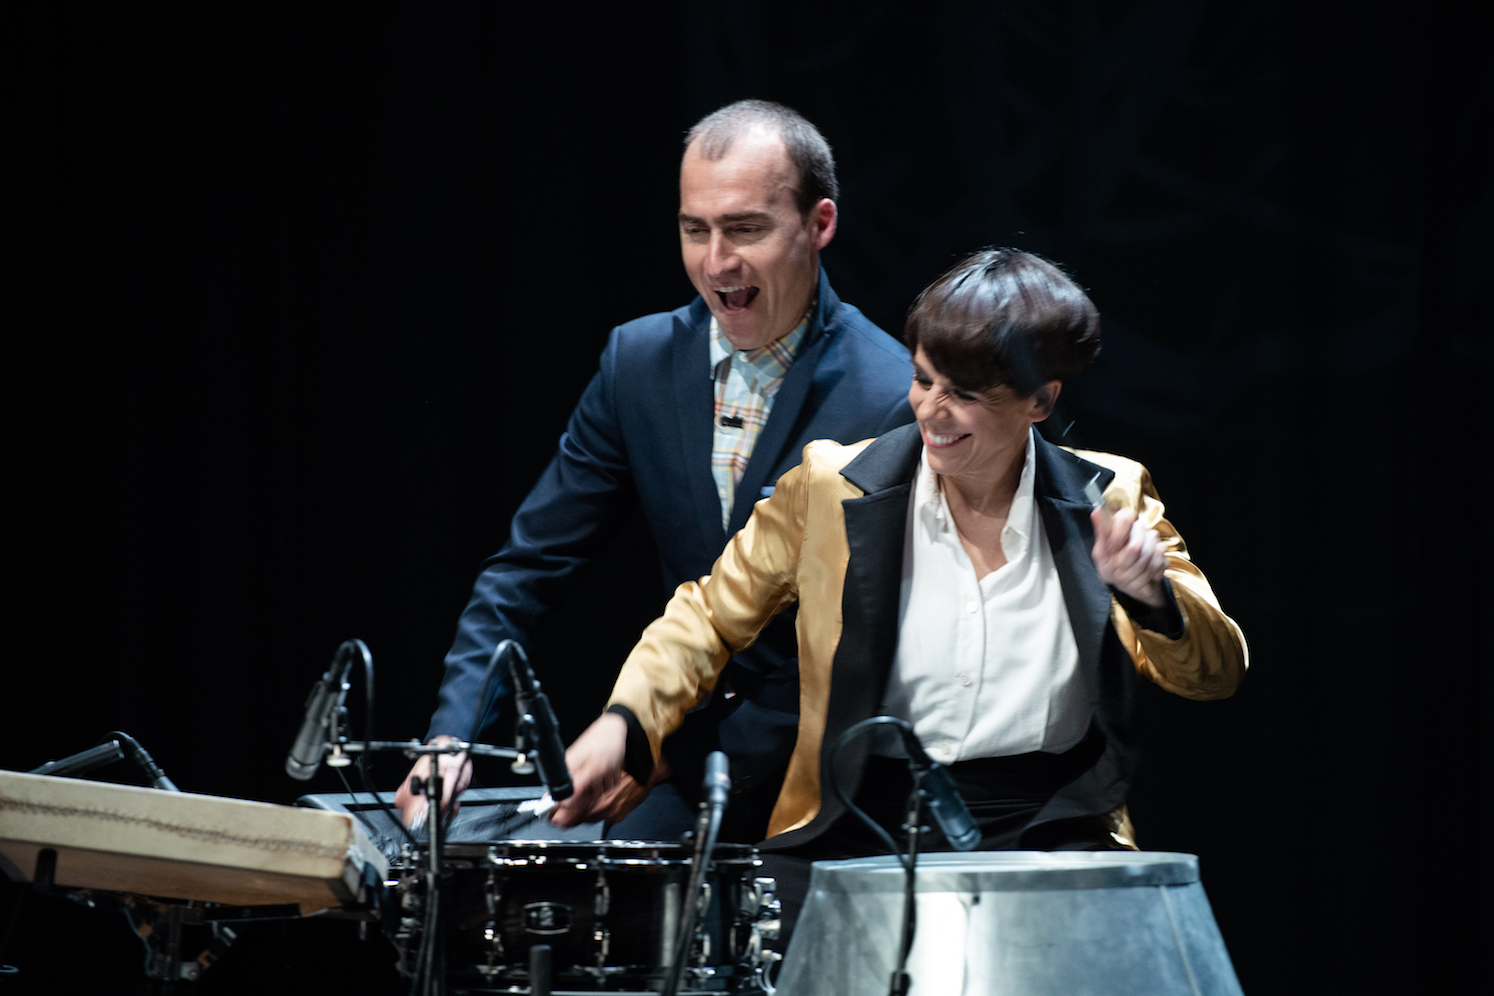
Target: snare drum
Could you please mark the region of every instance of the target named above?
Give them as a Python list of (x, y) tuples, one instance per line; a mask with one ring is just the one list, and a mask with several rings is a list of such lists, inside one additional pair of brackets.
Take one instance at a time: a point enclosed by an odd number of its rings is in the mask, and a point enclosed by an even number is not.
[[(694, 850), (683, 844), (625, 841), (572, 842), (516, 840), (489, 844), (451, 843), (444, 848), (443, 913), (447, 974), (456, 987), (476, 992), (527, 988), (531, 947), (542, 944), (550, 946), (554, 988), (591, 991), (657, 991), (672, 962)], [(777, 938), (777, 903), (771, 880), (754, 877), (761, 863), (754, 848), (742, 845), (718, 844), (682, 989), (689, 992), (762, 992), (762, 974), (778, 957), (763, 943)], [(407, 909), (418, 910), (421, 875), (414, 867), (400, 877)], [(409, 917), (399, 944), (412, 951), (419, 917)]]

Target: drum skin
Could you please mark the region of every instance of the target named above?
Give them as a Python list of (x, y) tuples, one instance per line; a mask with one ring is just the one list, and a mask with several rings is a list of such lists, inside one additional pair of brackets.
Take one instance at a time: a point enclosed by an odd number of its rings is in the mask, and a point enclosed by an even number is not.
[[(1165, 852), (1068, 852), (932, 853), (918, 856), (916, 889), (917, 929), (907, 968), (912, 980), (911, 996), (1174, 996), (1243, 996), (1201, 883), (1196, 855)], [(777, 996), (859, 996), (886, 991), (899, 949), (905, 875), (894, 857), (815, 863), (806, 902), (779, 976)]]

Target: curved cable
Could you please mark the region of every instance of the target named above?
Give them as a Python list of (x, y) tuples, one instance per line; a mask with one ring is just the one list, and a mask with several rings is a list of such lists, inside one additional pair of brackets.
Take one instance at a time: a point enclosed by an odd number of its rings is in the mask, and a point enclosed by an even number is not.
[(516, 653), (527, 663), (527, 655), (520, 644), (511, 639), (504, 639), (498, 643), (490, 658), (485, 672), (480, 694), (477, 701), (467, 743), (476, 743), (484, 725), (483, 721), (488, 711), (488, 698), (492, 683), (499, 666), (510, 650)]
[(911, 725), (905, 721), (895, 717), (883, 715), (869, 718), (852, 725), (837, 739), (830, 756), (827, 774), (831, 789), (837, 799), (881, 839), (905, 870), (911, 870), (909, 861), (890, 834), (856, 805), (845, 793), (836, 775), (840, 753), (854, 738), (878, 725), (892, 725), (909, 734), (913, 733)]
[[(354, 637), (340, 645), (334, 656), (334, 669), (347, 654), (357, 653), (362, 662), (365, 681), (365, 713), (363, 725), (365, 741), (371, 743), (373, 738), (375, 707), (375, 681), (372, 654), (365, 642)], [(365, 751), (358, 755), (355, 765), (363, 788), (392, 824), (398, 828), (404, 837), (412, 846), (416, 843), (413, 836), (393, 808), (379, 793), (373, 783), (371, 771), (367, 768), (369, 753)], [(356, 801), (356, 793), (341, 770), (337, 769), (338, 775), (349, 795)], [(372, 822), (359, 810), (357, 814), (372, 834), (376, 834)], [(340, 715), (337, 721), (341, 724)]]

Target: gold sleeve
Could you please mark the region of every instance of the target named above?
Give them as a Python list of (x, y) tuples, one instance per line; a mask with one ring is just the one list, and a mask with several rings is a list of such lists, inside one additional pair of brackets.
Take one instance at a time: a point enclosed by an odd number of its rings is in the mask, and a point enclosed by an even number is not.
[(772, 617), (797, 599), (796, 578), (804, 527), (806, 500), (805, 471), (802, 464), (781, 476), (771, 496), (757, 503), (746, 525), (730, 541), (708, 576), (679, 585), (661, 617), (649, 625), (623, 665), (608, 703), (629, 707), (646, 733), (656, 763), (664, 736), (676, 729), (686, 713), (708, 695), (731, 655), (749, 646)]
[(1164, 506), (1145, 467), (1133, 461), (1103, 453), (1081, 452), (1082, 457), (1115, 470), (1116, 476), (1105, 491), (1106, 501), (1114, 507), (1134, 508), (1140, 522), (1158, 531), (1169, 561), (1165, 573), (1184, 621), (1184, 631), (1176, 641), (1137, 625), (1113, 598), (1111, 618), (1118, 635), (1140, 672), (1168, 691), (1191, 699), (1208, 700), (1228, 697), (1239, 687), (1248, 667), (1249, 651), (1240, 627), (1223, 612), (1203, 572), (1193, 563), (1182, 537), (1166, 518)]

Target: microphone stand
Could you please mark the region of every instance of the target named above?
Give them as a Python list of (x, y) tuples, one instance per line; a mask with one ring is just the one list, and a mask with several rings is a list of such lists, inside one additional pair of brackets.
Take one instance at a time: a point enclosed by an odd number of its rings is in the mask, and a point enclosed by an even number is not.
[(440, 918), (443, 829), (439, 811), (443, 790), (443, 783), (438, 762), (433, 760), (428, 778), (412, 780), (412, 790), (426, 795), (431, 812), (436, 814), (427, 820), (428, 835), (425, 901), (426, 906), (421, 938), (421, 949), (417, 958), (416, 980), (412, 991), (423, 996), (440, 996), (445, 992), (444, 945), (440, 943)]
[[(953, 847), (967, 851), (979, 843), (979, 832), (945, 771), (928, 758), (911, 727), (906, 721), (890, 716), (876, 716), (853, 724), (836, 740), (827, 769), (830, 787), (840, 803), (876, 833), (905, 870), (903, 916), (898, 960), (889, 982), (889, 996), (906, 996), (912, 982), (906, 968), (916, 930), (916, 867), (919, 843), (922, 831), (921, 819), (925, 800), (932, 794), (930, 808)], [(856, 737), (877, 725), (892, 725), (899, 730), (908, 753), (909, 769), (913, 779), (913, 788), (907, 803), (908, 850), (905, 856), (891, 835), (864, 812), (847, 796), (836, 775), (839, 753)], [(930, 788), (923, 785), (930, 778)]]
[(908, 851), (906, 860), (902, 862), (905, 872), (903, 920), (900, 936), (898, 961), (890, 979), (889, 996), (906, 996), (911, 984), (911, 977), (905, 970), (916, 931), (916, 868), (919, 842), (922, 828), (921, 821), (923, 805), (922, 773), (910, 759), (910, 770), (914, 779), (914, 785), (907, 802)]
[(702, 802), (695, 832), (695, 846), (690, 877), (683, 899), (685, 906), (673, 958), (660, 996), (677, 996), (694, 937), (704, 879), (712, 858), (726, 802), (726, 794), (730, 784), (726, 769), (726, 756), (717, 750), (708, 756), (706, 781), (707, 801)]

